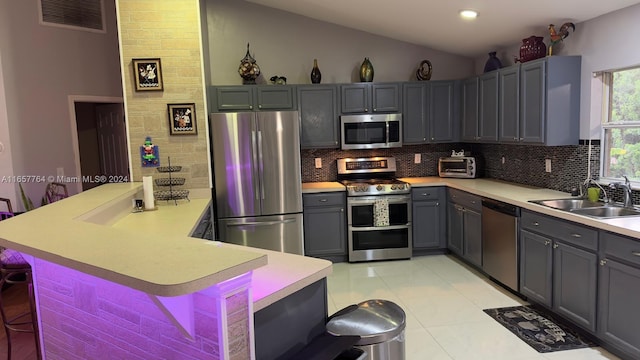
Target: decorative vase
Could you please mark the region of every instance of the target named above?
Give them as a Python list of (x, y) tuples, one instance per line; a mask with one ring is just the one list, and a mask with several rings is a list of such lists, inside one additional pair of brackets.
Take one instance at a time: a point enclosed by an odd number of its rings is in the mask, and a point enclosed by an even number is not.
[(365, 58), (360, 68), (360, 81), (363, 82), (372, 82), (373, 80), (374, 74), (374, 70), (372, 65), (367, 56)]
[(520, 57), (518, 60), (521, 62), (525, 62), (545, 57), (546, 55), (546, 46), (543, 41), (543, 37), (532, 36), (523, 40), (522, 39), (523, 43), (520, 48)]
[(501, 61), (497, 58), (496, 53), (497, 52), (491, 52), (487, 55), (489, 55), (489, 59), (487, 60), (485, 64), (484, 71), (485, 73), (491, 71), (499, 69), (503, 66), (502, 65)]
[(260, 74), (260, 69), (255, 60), (250, 54), (249, 47), (249, 42), (247, 45), (247, 51), (245, 57), (240, 61), (240, 65), (238, 71), (243, 80), (243, 84), (256, 84), (256, 79)]
[(317, 60), (318, 59), (314, 59), (314, 63), (313, 68), (311, 72), (310, 78), (312, 83), (315, 84), (319, 84), (321, 81), (321, 73), (318, 67)]
[(416, 72), (416, 76), (417, 80), (421, 81), (430, 80), (432, 72), (432, 65), (430, 61), (428, 60), (423, 60), (420, 64), (420, 65)]

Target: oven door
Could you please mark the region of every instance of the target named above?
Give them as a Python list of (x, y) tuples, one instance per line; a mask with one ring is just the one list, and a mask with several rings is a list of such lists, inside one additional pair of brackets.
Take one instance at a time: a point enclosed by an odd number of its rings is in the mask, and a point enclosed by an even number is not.
[[(363, 261), (410, 258), (412, 250), (411, 241), (411, 200), (410, 195), (392, 195), (388, 196), (348, 197), (348, 233), (349, 261)], [(374, 205), (375, 201), (382, 198), (388, 200), (389, 226), (374, 226)]]

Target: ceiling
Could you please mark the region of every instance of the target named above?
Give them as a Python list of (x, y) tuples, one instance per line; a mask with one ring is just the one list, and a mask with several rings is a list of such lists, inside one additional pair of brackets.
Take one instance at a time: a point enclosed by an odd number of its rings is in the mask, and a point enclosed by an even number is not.
[[(532, 35), (545, 36), (548, 32), (547, 28), (549, 24), (561, 25), (569, 20), (576, 24), (576, 32), (580, 31), (579, 23), (628, 6), (640, 3), (640, 0), (619, 0), (597, 1), (571, 0), (538, 0), (534, 2), (507, 0), (449, 0), (443, 1), (419, 0), (246, 0), (253, 3), (348, 27), (462, 56), (477, 57), (495, 49), (520, 43), (522, 39)], [(480, 14), (474, 21), (460, 19), (458, 12), (467, 8), (475, 10)]]

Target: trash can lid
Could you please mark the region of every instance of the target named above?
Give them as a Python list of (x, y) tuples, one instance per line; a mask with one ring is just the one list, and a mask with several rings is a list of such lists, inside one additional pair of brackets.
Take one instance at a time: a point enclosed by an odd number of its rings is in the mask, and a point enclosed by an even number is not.
[(406, 317), (405, 312), (396, 304), (390, 301), (377, 299), (375, 300), (368, 300), (353, 306), (353, 310), (342, 314), (339, 312), (330, 319), (326, 326), (326, 331), (335, 336), (356, 335), (362, 338), (356, 345), (369, 345), (383, 342), (394, 338), (404, 330)]

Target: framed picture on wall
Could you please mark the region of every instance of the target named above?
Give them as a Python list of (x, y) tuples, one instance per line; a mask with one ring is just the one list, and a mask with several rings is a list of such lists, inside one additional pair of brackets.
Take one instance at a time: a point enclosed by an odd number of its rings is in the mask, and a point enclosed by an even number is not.
[(197, 134), (196, 120), (195, 103), (188, 103), (186, 104), (168, 104), (168, 112), (170, 131), (170, 135), (192, 135)]
[(151, 58), (149, 59), (132, 59), (132, 64), (134, 72), (135, 86), (135, 91), (163, 91), (163, 77), (160, 58)]

